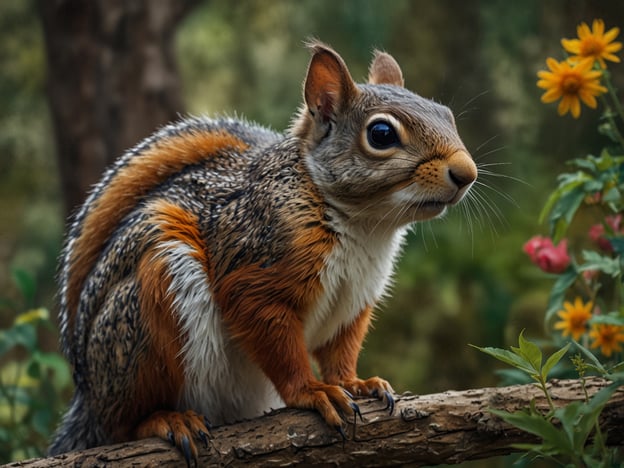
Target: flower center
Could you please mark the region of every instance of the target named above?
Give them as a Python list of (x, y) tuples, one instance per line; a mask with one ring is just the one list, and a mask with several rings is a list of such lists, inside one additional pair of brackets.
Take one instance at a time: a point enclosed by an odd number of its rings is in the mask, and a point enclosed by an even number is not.
[(569, 320), (571, 329), (574, 330), (584, 329), (587, 321), (587, 318), (583, 315), (578, 314), (570, 316)]
[(603, 328), (603, 330), (601, 330), (601, 337), (603, 342), (606, 343), (611, 343), (615, 342), (615, 334), (613, 329), (609, 328)]
[(585, 57), (594, 56), (594, 57), (598, 56), (602, 53), (603, 49), (603, 44), (599, 41), (592, 37), (586, 39), (582, 41), (580, 49), (580, 55)]
[(561, 84), (561, 88), (564, 94), (571, 95), (577, 95), (583, 84), (581, 78), (578, 74), (568, 74), (563, 77)]

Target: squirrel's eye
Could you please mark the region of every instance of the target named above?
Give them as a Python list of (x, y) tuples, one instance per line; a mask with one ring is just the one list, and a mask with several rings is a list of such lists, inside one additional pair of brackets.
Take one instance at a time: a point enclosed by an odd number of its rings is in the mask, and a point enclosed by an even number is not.
[(400, 141), (395, 129), (389, 122), (381, 120), (370, 123), (367, 129), (367, 139), (372, 148), (379, 149), (386, 149), (390, 147), (399, 145)]

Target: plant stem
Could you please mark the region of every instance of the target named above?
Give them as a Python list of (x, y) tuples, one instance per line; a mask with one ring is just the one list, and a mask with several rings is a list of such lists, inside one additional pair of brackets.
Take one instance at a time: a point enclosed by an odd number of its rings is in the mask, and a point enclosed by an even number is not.
[[(620, 132), (615, 121), (613, 112), (612, 112), (610, 103), (608, 101), (605, 96), (599, 96), (600, 100), (601, 100), (605, 110), (603, 115), (607, 120), (610, 126), (613, 133), (622, 147), (624, 147), (624, 138)], [(624, 117), (621, 116), (623, 119), (624, 121)]]
[(608, 90), (609, 96), (610, 96), (616, 111), (623, 123), (624, 121), (624, 109), (621, 104), (619, 100), (615, 89), (611, 81), (611, 75), (607, 70), (603, 70), (604, 82)]
[(581, 377), (581, 380), (582, 388), (585, 398), (585, 402), (588, 403), (589, 403), (589, 396), (586, 387), (586, 379), (583, 377)]
[(621, 134), (614, 118), (614, 115), (611, 109), (614, 108), (622, 123), (624, 123), (624, 109), (618, 98), (616, 91), (611, 81), (611, 75), (609, 71), (605, 69), (602, 70), (603, 82), (608, 90), (608, 94), (612, 103), (612, 106), (604, 95), (600, 96), (601, 99), (605, 108), (605, 112), (604, 114), (612, 128), (613, 133), (618, 139), (621, 146), (624, 147), (624, 139)]
[(548, 391), (546, 387), (546, 381), (540, 377), (539, 376), (538, 381), (540, 386), (546, 397), (550, 410), (550, 416), (549, 420), (554, 415), (555, 409), (554, 404)]

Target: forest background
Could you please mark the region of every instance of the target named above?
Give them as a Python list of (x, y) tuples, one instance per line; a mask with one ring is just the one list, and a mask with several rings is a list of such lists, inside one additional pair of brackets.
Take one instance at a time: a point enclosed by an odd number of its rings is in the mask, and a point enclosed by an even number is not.
[[(467, 210), (458, 208), (445, 218), (417, 225), (407, 243), (390, 297), (378, 308), (378, 319), (366, 342), (359, 364), (360, 375), (382, 375), (399, 390), (422, 393), (500, 384), (490, 359), (467, 345), (507, 347), (523, 328), (526, 336), (538, 339), (548, 333), (542, 320), (553, 281), (533, 266), (521, 249), (530, 236), (548, 231), (538, 224), (538, 214), (567, 158), (599, 151), (605, 141), (595, 131), (600, 112), (584, 108), (579, 119), (558, 117), (555, 105), (541, 105), (536, 75), (549, 55), (561, 58), (560, 37), (575, 37), (577, 23), (602, 17), (607, 28), (624, 25), (624, 5), (620, 1), (530, 0), (515, 2), (501, 0), (367, 1), (199, 0), (176, 27), (173, 39), (173, 53), (179, 74), (180, 114), (236, 114), (282, 131), (301, 102), (301, 87), (309, 55), (302, 45), (305, 38), (317, 37), (333, 46), (344, 58), (357, 81), (364, 80), (373, 47), (389, 51), (402, 66), (407, 88), (449, 106), (455, 113), (459, 132), (478, 164), (499, 175), (483, 174), (476, 188), (479, 202)], [(0, 328), (10, 326), (16, 314), (34, 306), (47, 308), (56, 321), (55, 272), (68, 213), (75, 209), (66, 202), (47, 91), (46, 47), (40, 12), (45, 1), (7, 0), (0, 3), (0, 299)], [(21, 311), (6, 305), (24, 302), (12, 278), (18, 270), (34, 280), (36, 288)], [(43, 329), (38, 338), (42, 349), (57, 351), (57, 332)], [(624, 88), (624, 67), (613, 67), (613, 80), (620, 89)], [(2, 369), (21, 355), (11, 353), (0, 364)], [(595, 220), (587, 219), (577, 234), (582, 237)], [(80, 180), (87, 186), (96, 181)], [(77, 113), (74, 121), (86, 118)]]

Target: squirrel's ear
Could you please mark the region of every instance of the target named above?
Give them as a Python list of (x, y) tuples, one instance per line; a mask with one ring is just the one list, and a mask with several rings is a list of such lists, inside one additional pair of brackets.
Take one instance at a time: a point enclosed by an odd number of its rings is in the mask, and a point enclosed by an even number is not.
[(404, 80), (400, 67), (394, 58), (390, 55), (384, 52), (375, 49), (373, 60), (369, 69), (369, 76), (368, 80), (370, 84), (388, 84), (403, 87), (404, 85)]
[(304, 87), (304, 97), (307, 106), (314, 119), (324, 123), (328, 122), (359, 92), (342, 58), (329, 47), (319, 42), (312, 42), (307, 45), (314, 52), (310, 62)]

